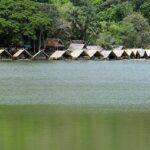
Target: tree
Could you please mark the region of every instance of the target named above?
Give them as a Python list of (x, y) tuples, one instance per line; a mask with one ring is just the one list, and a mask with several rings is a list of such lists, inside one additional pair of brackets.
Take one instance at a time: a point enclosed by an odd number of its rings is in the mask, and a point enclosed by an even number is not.
[(32, 45), (35, 48), (39, 49), (43, 46), (44, 47), (46, 39), (49, 37), (55, 38), (59, 38), (66, 42), (72, 39), (77, 39), (86, 41), (89, 44), (100, 44), (106, 48), (112, 48), (122, 44), (128, 47), (149, 47), (149, 29), (150, 17), (149, 0), (6, 0), (0, 0), (0, 44), (3, 45), (8, 46), (12, 44), (16, 46), (22, 46), (27, 43)]
[(99, 29), (97, 22), (97, 21), (94, 8), (93, 7), (89, 5), (88, 7), (86, 6), (80, 6), (82, 7), (77, 6), (73, 8), (73, 9), (68, 12), (68, 20), (71, 24), (72, 34), (72, 39), (77, 39), (84, 40), (90, 42), (91, 42), (91, 40), (97, 33)]
[(20, 45), (18, 46), (23, 46), (24, 43), (29, 41), (32, 42), (32, 40), (38, 40), (40, 44), (41, 42), (41, 35), (49, 34), (48, 33), (48, 32), (51, 26), (51, 22), (52, 20), (50, 16), (49, 16), (41, 10), (42, 5), (40, 3), (29, 1), (31, 0), (24, 0), (24, 2), (21, 1), (23, 0), (16, 0), (18, 1), (12, 0), (7, 0), (9, 1), (1, 0), (0, 3), (0, 37), (5, 40), (1, 40), (4, 44), (8, 46), (12, 44), (12, 42), (15, 46)]
[(122, 45), (122, 39), (121, 37), (122, 33), (125, 33), (123, 32), (127, 30), (125, 29), (124, 28), (123, 24), (113, 22), (109, 22), (103, 21), (104, 22), (100, 22), (101, 30), (101, 31), (97, 37), (96, 42), (96, 44), (100, 45), (104, 48), (107, 49), (111, 49), (116, 47), (120, 45)]
[(125, 18), (123, 22), (124, 23), (128, 23), (130, 25), (131, 29), (128, 31), (131, 31), (132, 28), (132, 32), (128, 32), (127, 32), (125, 43), (129, 43), (129, 40), (132, 41), (132, 45), (128, 44), (128, 47), (137, 47), (148, 48), (150, 46), (149, 42), (150, 44), (150, 26), (146, 19), (142, 16), (143, 15), (137, 14), (136, 13), (131, 15), (130, 15)]
[(141, 5), (140, 10), (144, 17), (148, 19), (148, 20), (150, 24), (150, 12), (149, 1), (147, 2), (145, 2)]
[(109, 7), (104, 9), (100, 9), (97, 14), (98, 17), (100, 21), (114, 21), (116, 22), (121, 21), (127, 16), (133, 12), (133, 8), (131, 4), (132, 3), (124, 2), (123, 3), (119, 4), (121, 3), (117, 4), (114, 4)]

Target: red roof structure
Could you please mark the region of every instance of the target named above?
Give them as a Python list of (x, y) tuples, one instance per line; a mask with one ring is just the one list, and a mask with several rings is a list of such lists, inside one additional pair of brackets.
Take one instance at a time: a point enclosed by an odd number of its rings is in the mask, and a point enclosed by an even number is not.
[(63, 50), (65, 47), (63, 43), (60, 39), (53, 39), (49, 38), (47, 41), (46, 46), (47, 47), (51, 48), (55, 50)]

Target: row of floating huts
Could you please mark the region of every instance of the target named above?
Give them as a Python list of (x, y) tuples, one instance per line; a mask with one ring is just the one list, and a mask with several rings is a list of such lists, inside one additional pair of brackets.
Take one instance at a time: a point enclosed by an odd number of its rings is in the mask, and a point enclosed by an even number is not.
[(105, 60), (103, 59), (109, 60), (116, 59), (114, 60), (129, 59), (149, 59), (150, 57), (150, 50), (146, 49), (121, 49), (105, 50), (100, 47), (96, 46), (87, 46), (85, 49), (84, 44), (71, 44), (69, 48), (66, 50), (57, 50), (53, 52), (48, 53), (47, 54), (45, 50), (41, 50), (37, 52), (37, 53), (33, 55), (26, 49), (18, 49), (13, 55), (8, 51), (4, 48), (0, 49), (0, 59), (13, 59), (15, 60), (20, 59), (24, 60), (24, 59), (43, 60), (43, 59), (50, 60), (72, 59), (76, 60), (79, 59), (84, 59), (88, 60), (90, 59), (94, 59)]

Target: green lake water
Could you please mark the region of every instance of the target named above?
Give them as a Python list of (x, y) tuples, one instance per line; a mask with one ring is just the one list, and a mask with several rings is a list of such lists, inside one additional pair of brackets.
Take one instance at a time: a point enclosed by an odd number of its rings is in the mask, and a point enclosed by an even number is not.
[(142, 60), (137, 60), (135, 61), (42, 61), (32, 61), (0, 62), (0, 150), (149, 150), (150, 148), (150, 61)]

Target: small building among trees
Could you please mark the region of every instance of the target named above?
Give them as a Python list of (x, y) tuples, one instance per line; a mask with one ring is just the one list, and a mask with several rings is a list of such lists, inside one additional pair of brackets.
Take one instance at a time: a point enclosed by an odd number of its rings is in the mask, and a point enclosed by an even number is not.
[(53, 50), (63, 50), (65, 47), (63, 42), (59, 39), (48, 38), (46, 42), (46, 49)]

